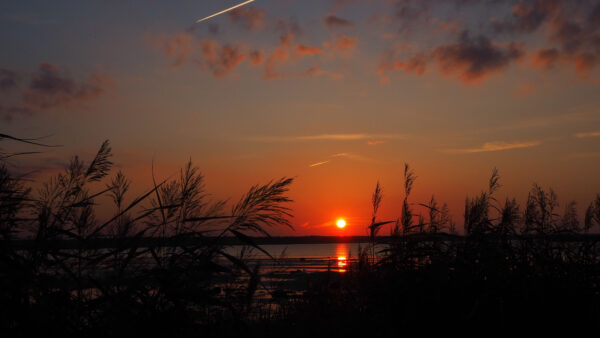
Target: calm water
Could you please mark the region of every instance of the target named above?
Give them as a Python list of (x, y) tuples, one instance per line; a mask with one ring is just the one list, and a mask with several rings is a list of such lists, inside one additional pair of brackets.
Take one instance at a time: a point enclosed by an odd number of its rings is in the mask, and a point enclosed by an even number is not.
[[(291, 271), (312, 272), (331, 270), (345, 272), (350, 265), (357, 261), (359, 246), (362, 248), (366, 247), (368, 243), (332, 243), (328, 244), (295, 244), (273, 245), (262, 245), (261, 247), (271, 254), (276, 259), (273, 260), (263, 253), (258, 250), (253, 250), (248, 257), (255, 261), (260, 263), (264, 271), (288, 273)], [(239, 255), (242, 250), (243, 246), (233, 246), (228, 249), (230, 254)]]
[[(340, 256), (350, 257), (354, 257), (358, 256), (358, 251), (359, 245), (363, 248), (368, 245), (365, 243), (332, 243), (328, 244), (295, 244), (273, 245), (262, 245), (261, 247), (271, 254), (273, 257), (298, 258), (336, 258)], [(256, 250), (252, 253), (256, 254), (256, 258), (266, 258), (265, 254)], [(232, 248), (237, 254), (241, 249), (241, 247), (236, 246)]]

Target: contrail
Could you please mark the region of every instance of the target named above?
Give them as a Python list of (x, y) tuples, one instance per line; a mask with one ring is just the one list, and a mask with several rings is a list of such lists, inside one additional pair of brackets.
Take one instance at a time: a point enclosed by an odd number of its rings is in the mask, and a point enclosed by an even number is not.
[(325, 164), (329, 162), (328, 159), (327, 161), (319, 162), (309, 165), (309, 167), (313, 167)]
[(198, 20), (195, 22), (198, 23), (204, 21), (208, 19), (224, 13), (225, 13), (234, 9), (242, 6), (255, 1), (256, 0), (249, 0), (244, 2), (229, 8), (219, 12), (206, 17)]

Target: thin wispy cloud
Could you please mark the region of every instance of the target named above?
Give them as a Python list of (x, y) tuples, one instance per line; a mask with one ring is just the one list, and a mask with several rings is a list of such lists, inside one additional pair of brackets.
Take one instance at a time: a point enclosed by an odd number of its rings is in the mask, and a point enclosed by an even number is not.
[(314, 167), (322, 165), (327, 163), (331, 161), (328, 160), (327, 161), (323, 161), (315, 163), (309, 165), (309, 167)]
[(365, 161), (371, 160), (370, 159), (361, 155), (356, 154), (352, 153), (348, 153), (344, 152), (345, 153), (339, 153), (332, 155), (332, 157), (350, 159), (348, 160)]
[(264, 142), (280, 142), (285, 141), (289, 142), (310, 141), (349, 141), (380, 140), (405, 139), (407, 136), (400, 134), (380, 134), (358, 133), (345, 133), (341, 134), (323, 134), (300, 136), (272, 136), (252, 137), (250, 140)]
[(543, 142), (539, 141), (529, 141), (511, 142), (507, 142), (499, 141), (497, 142), (486, 142), (481, 146), (476, 148), (454, 149), (445, 150), (445, 152), (450, 153), (475, 153), (490, 152), (508, 150), (515, 149), (528, 148), (538, 146)]
[(583, 132), (577, 133), (576, 132), (575, 137), (580, 138), (600, 137), (600, 131), (595, 131), (591, 132)]

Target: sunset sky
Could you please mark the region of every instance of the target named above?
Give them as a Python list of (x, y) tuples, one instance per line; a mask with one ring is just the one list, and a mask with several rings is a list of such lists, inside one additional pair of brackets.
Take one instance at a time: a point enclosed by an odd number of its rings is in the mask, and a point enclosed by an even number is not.
[[(407, 161), (418, 175), (411, 201), (426, 203), (433, 193), (438, 201), (447, 203), (460, 229), (465, 198), (484, 190), (493, 167), (499, 168), (503, 186), (497, 197), (514, 196), (523, 204), (533, 182), (557, 191), (562, 212), (565, 202), (575, 199), (581, 214), (600, 188), (600, 1), (588, 0), (487, 1), (381, 0), (260, 0), (195, 25), (194, 21), (242, 2), (229, 0), (175, 1), (97, 1), (3, 1), (0, 6), (0, 132), (23, 138), (46, 136), (45, 143), (63, 145), (13, 162), (13, 171), (34, 171), (40, 180), (62, 168), (75, 153), (89, 160), (105, 138), (112, 142), (115, 164), (134, 181), (134, 193), (149, 189), (153, 158), (158, 178), (170, 177), (190, 158), (205, 173), (207, 190), (214, 198), (236, 200), (251, 186), (284, 176), (296, 177), (291, 192), (295, 232), (273, 229), (277, 235), (363, 235), (370, 216), (370, 197), (378, 179), (383, 184), (384, 198), (380, 214), (382, 220), (399, 218), (402, 198), (402, 170)], [(3, 149), (39, 150), (2, 142)], [(349, 225), (340, 231), (334, 223), (341, 216)]]

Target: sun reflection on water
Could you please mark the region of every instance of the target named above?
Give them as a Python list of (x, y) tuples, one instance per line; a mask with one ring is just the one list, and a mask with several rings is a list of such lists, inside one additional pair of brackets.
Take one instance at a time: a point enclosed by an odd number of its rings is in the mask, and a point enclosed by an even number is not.
[(346, 243), (338, 243), (336, 247), (337, 264), (338, 270), (338, 271), (342, 273), (347, 271), (346, 270), (348, 262), (349, 252), (348, 247)]

